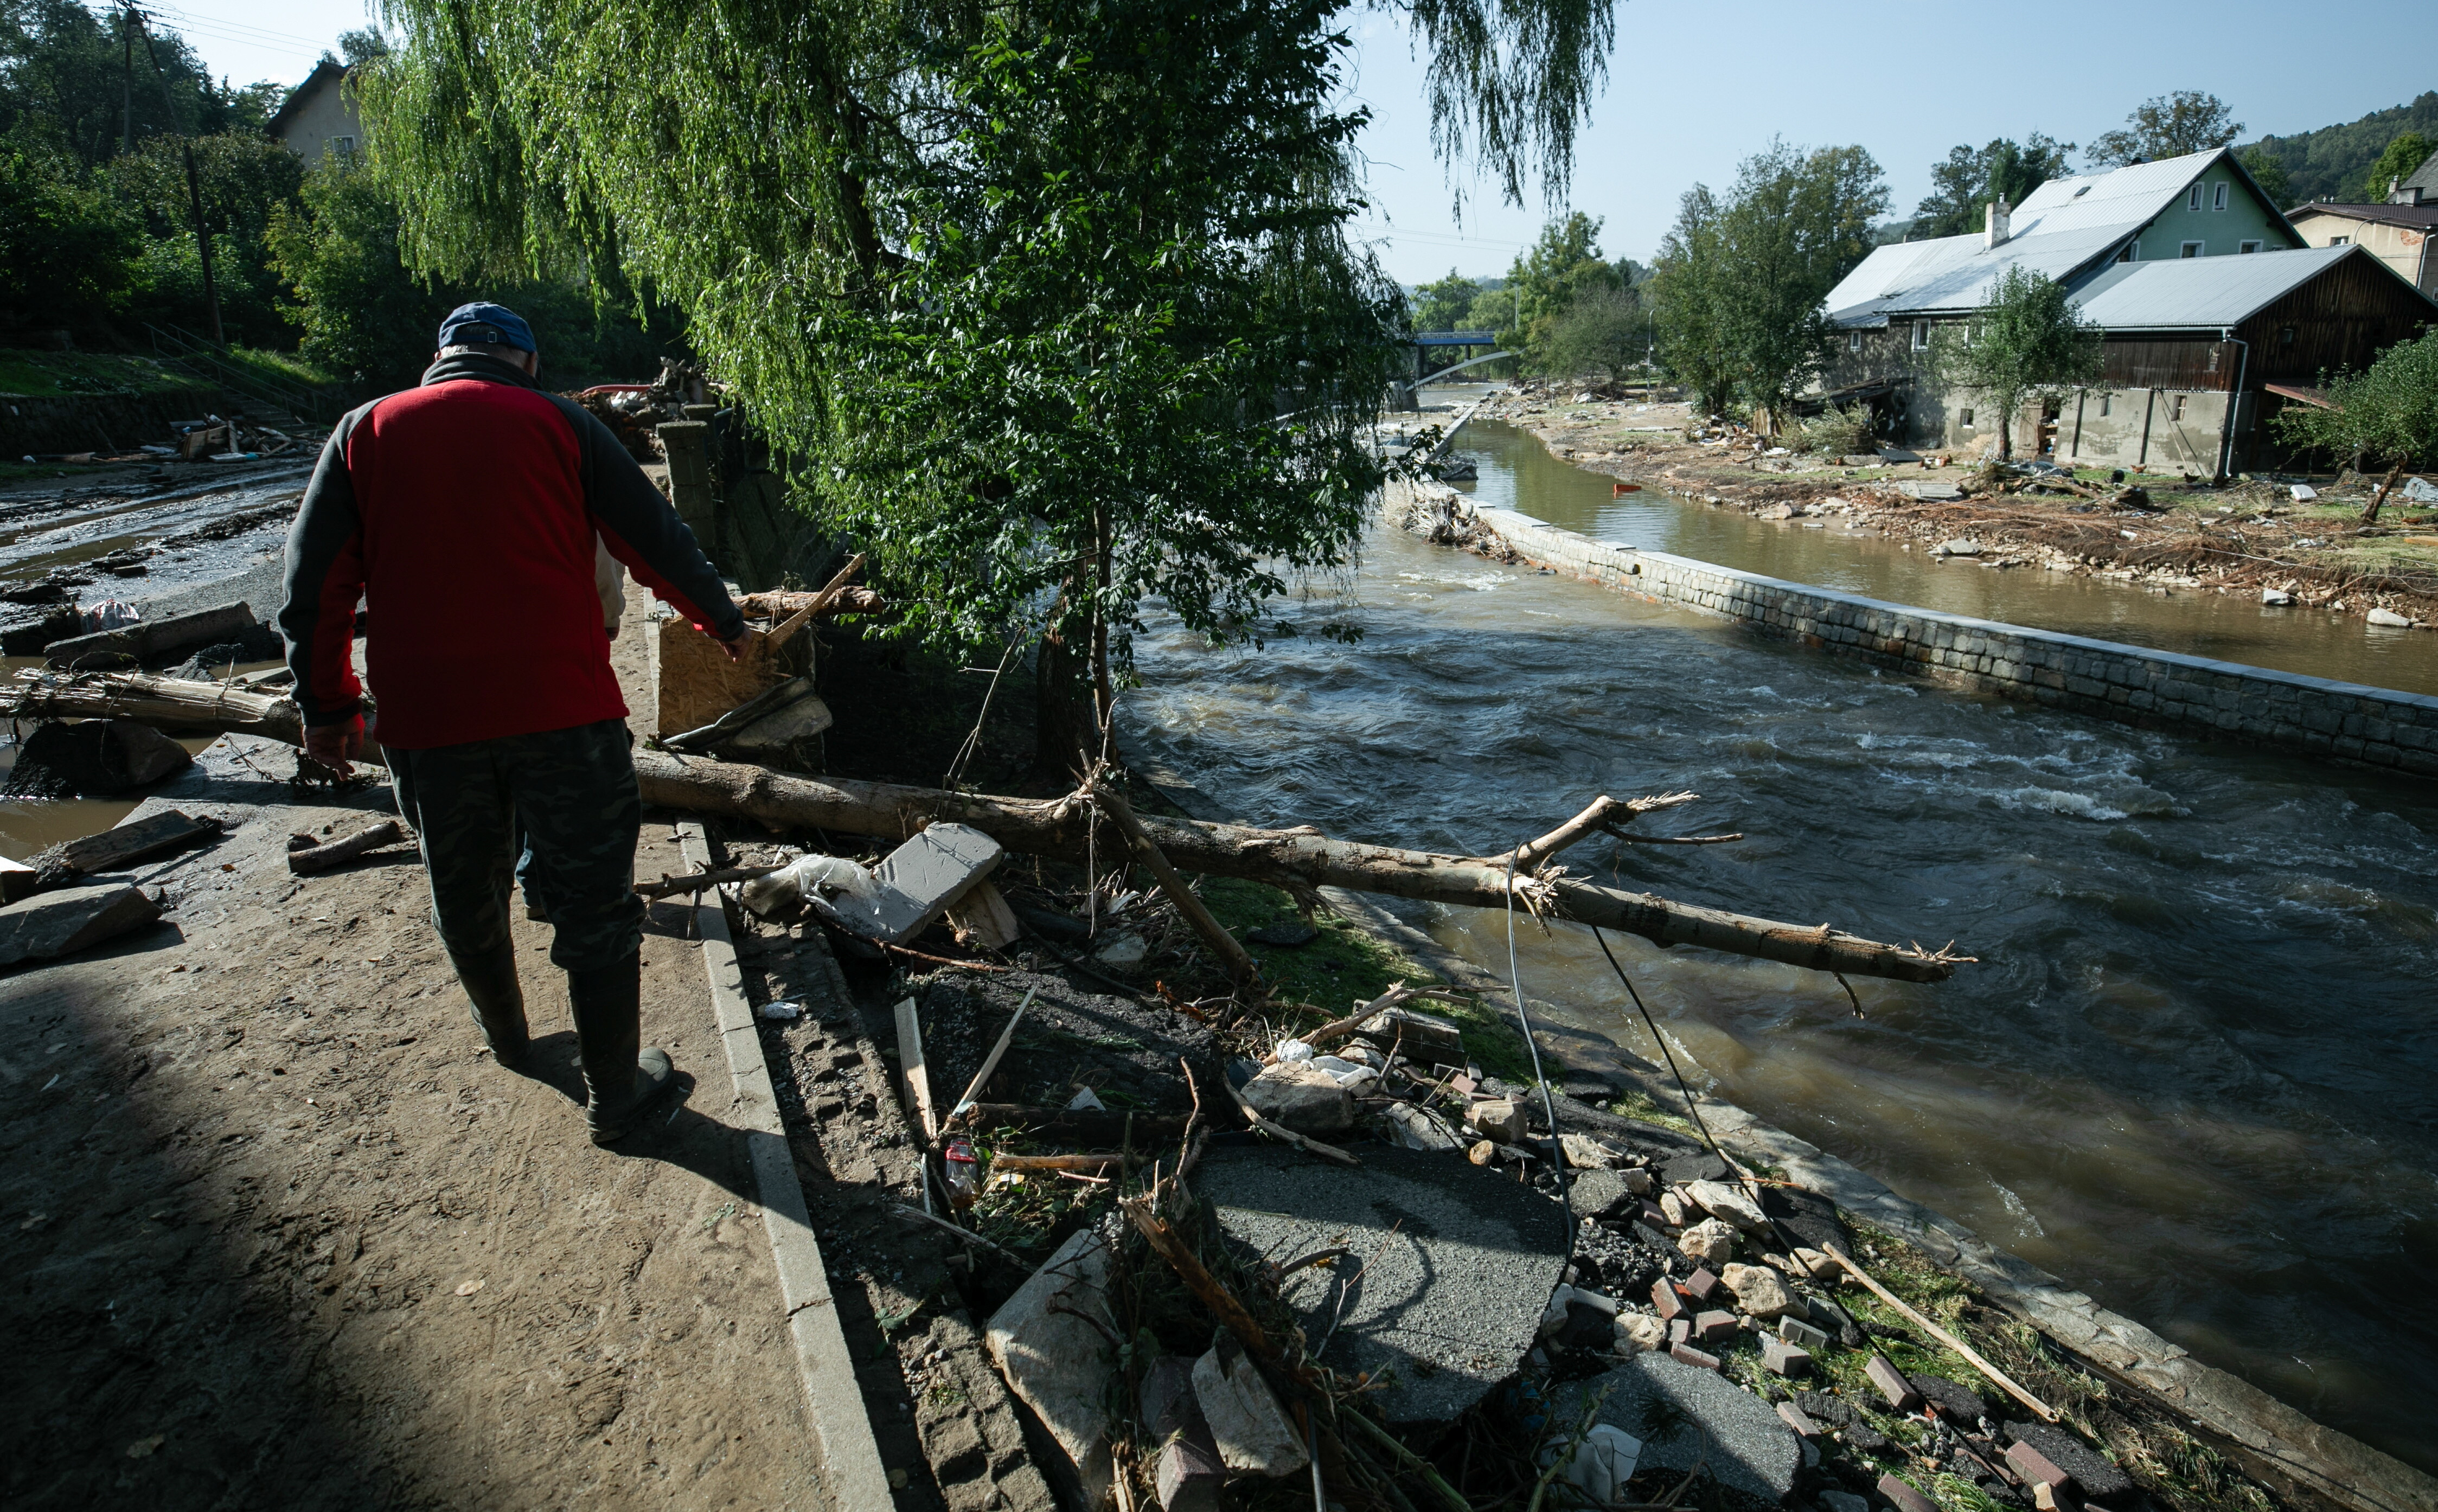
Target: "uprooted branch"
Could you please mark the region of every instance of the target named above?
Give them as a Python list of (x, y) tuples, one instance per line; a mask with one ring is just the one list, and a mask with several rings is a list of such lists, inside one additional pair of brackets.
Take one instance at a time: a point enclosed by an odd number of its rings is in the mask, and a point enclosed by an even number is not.
[[(1687, 791), (1624, 800), (1604, 795), (1558, 828), (1517, 848), (1511, 857), (1516, 872), (1528, 874), (1554, 854), (1597, 833), (1617, 834), (1616, 826), (1630, 822), (1643, 813), (1679, 806), (1698, 800), (1699, 795)], [(1504, 854), (1484, 859), (1492, 865), (1505, 867), (1510, 856)]]

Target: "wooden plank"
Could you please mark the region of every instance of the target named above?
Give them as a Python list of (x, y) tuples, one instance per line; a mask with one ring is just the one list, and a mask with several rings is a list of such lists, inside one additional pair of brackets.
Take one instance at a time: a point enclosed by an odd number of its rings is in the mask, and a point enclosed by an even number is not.
[(67, 842), (54, 848), (41, 859), (53, 861), (74, 873), (92, 874), (115, 870), (220, 833), (218, 823), (194, 819), (179, 810), (168, 810), (137, 821)]
[(908, 1091), (907, 1105), (917, 1113), (927, 1146), (937, 1139), (938, 1124), (934, 1113), (922, 1044), (919, 1017), (915, 1000), (909, 996), (894, 1006), (901, 1078)]

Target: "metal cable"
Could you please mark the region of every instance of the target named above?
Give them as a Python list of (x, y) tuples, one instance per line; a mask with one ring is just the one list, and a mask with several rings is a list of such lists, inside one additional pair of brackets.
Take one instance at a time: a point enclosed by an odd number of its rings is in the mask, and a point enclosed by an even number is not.
[(1509, 852), (1506, 885), (1506, 928), (1511, 990), (1519, 1020), (1530, 1057), (1534, 1077), (1541, 1089), (1547, 1124), (1552, 1162), (1557, 1173), (1560, 1201), (1566, 1217), (1567, 1258), (1570, 1262), (1576, 1242), (1576, 1222), (1571, 1205), (1569, 1184), (1551, 1093), (1543, 1068), (1521, 990), (1514, 938), (1514, 859), (1526, 842), (1521, 840)]

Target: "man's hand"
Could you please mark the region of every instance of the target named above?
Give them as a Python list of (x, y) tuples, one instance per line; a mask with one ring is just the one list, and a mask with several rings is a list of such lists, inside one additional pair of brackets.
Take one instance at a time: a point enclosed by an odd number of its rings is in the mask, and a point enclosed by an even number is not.
[(351, 762), (361, 751), (365, 732), (362, 716), (356, 715), (342, 723), (309, 728), (306, 730), (303, 748), (306, 755), (343, 777), (351, 774)]
[(749, 626), (734, 637), (720, 642), (721, 647), (732, 662), (745, 663), (763, 654), (764, 633)]

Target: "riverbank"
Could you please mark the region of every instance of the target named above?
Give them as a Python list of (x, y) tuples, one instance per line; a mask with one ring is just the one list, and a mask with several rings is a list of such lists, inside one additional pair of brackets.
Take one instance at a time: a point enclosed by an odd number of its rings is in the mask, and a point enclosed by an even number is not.
[[(1978, 565), (1996, 570), (2028, 568), (2166, 589), (2288, 597), (2295, 607), (2367, 620), (2378, 609), (2426, 630), (2438, 624), (2438, 510), (2394, 493), (2375, 526), (2358, 519), (2380, 480), (2349, 475), (2303, 479), (2318, 497), (2298, 502), (2289, 483), (2249, 481), (2217, 488), (2171, 472), (2132, 473), (2117, 483), (2104, 468), (2073, 471), (2081, 492), (2027, 493), (2017, 479), (2002, 488), (1981, 476), (1976, 453), (1927, 453), (1915, 461), (1800, 455), (1737, 426), (1700, 424), (1683, 402), (1590, 398), (1571, 386), (1527, 380), (1492, 396), (1477, 414), (1525, 430), (1577, 467), (1670, 492), (1696, 503), (1805, 527), (1873, 532), (1924, 550), (1969, 540)], [(2140, 507), (2116, 501), (2129, 484), (2144, 492)]]

